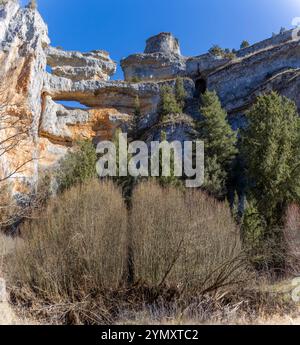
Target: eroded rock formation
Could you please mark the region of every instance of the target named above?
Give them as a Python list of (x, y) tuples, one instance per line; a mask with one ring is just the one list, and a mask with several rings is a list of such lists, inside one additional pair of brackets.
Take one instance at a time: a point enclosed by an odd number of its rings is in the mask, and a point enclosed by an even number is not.
[[(110, 77), (116, 72), (116, 64), (104, 50), (95, 50), (87, 53), (68, 51), (51, 47), (47, 27), (37, 10), (28, 8), (21, 8), (15, 0), (0, 1), (0, 113), (1, 121), (0, 136), (2, 141), (6, 138), (21, 138), (3, 155), (0, 151), (1, 174), (0, 178), (8, 175), (19, 166), (25, 165), (13, 174), (13, 194), (21, 194), (33, 190), (36, 185), (40, 171), (55, 166), (77, 140), (86, 139), (97, 141), (111, 139), (119, 126), (126, 132), (131, 122), (136, 96), (140, 98), (142, 115), (140, 126), (142, 138), (147, 141), (158, 138), (162, 128), (166, 131), (170, 140), (187, 140), (193, 131), (193, 119), (199, 118), (199, 96), (207, 89), (216, 90), (224, 107), (228, 111), (232, 125), (239, 128), (243, 123), (243, 115), (253, 102), (258, 94), (270, 90), (276, 90), (295, 101), (300, 111), (300, 38), (289, 31), (237, 52), (235, 57), (226, 58), (208, 53), (194, 57), (183, 56), (180, 51), (179, 41), (169, 33), (162, 33), (147, 40), (144, 53), (132, 55), (120, 62), (124, 72), (125, 81), (111, 81)], [(174, 86), (177, 76), (183, 77), (187, 96), (187, 106), (183, 115), (175, 116), (160, 122), (157, 113), (161, 87), (166, 84)], [(82, 108), (67, 107), (63, 101), (75, 101), (83, 104)]]
[(46, 68), (46, 55), (45, 48), (50, 44), (47, 27), (38, 12), (27, 8), (20, 8), (17, 1), (7, 1), (0, 4), (0, 78), (0, 131), (1, 143), (0, 147), (1, 179), (11, 175), (14, 179), (14, 192), (18, 193), (32, 189), (36, 184), (38, 176), (38, 143), (39, 137), (38, 132), (40, 119), (42, 111), (41, 102), (41, 95), (43, 91), (44, 77), (44, 72)]
[(116, 63), (110, 59), (109, 54), (106, 52), (101, 50), (97, 50), (87, 53), (82, 53), (74, 51), (64, 51), (61, 49), (50, 47), (47, 50), (47, 64), (51, 67), (53, 75), (70, 79), (73, 81), (90, 80), (109, 80), (110, 76), (116, 72)]

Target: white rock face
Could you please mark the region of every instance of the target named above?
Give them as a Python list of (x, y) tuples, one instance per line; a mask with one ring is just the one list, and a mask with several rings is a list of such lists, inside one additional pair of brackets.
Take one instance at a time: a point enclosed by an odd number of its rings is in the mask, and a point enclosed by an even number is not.
[(0, 29), (0, 42), (2, 42), (3, 41), (9, 25), (12, 19), (19, 9), (19, 5), (17, 0), (13, 1), (14, 0), (8, 0), (6, 1), (2, 0), (2, 2), (0, 2), (0, 24), (1, 22)]
[[(46, 73), (43, 93), (49, 95), (55, 100), (60, 100), (77, 101), (86, 106), (91, 107), (116, 108), (121, 112), (132, 114), (134, 110), (136, 96), (138, 95), (140, 99), (142, 108), (142, 113), (144, 114), (156, 112), (160, 97), (160, 93), (161, 87), (167, 84), (175, 87), (175, 79), (169, 81), (132, 83), (121, 81), (96, 81), (90, 80), (86, 81), (74, 82), (66, 78), (62, 78)], [(194, 85), (193, 81), (185, 78), (184, 83), (188, 98), (192, 98), (194, 91)]]
[(300, 60), (300, 36), (299, 39), (281, 43), (278, 45), (265, 47), (261, 50), (256, 51), (251, 54), (238, 59), (210, 73), (207, 78), (207, 84), (208, 88), (217, 92), (221, 100), (223, 105), (229, 113), (237, 113), (244, 110), (252, 104), (261, 92), (275, 90), (282, 94), (287, 96), (297, 103), (300, 111), (299, 82)]
[(82, 53), (74, 51), (64, 51), (60, 49), (49, 47), (47, 50), (47, 63), (52, 69), (52, 74), (61, 77), (67, 78), (73, 81), (90, 80), (109, 80), (110, 76), (116, 72), (116, 63), (110, 59), (109, 55), (107, 52), (99, 50), (86, 53)]
[(50, 96), (46, 96), (44, 103), (44, 109), (42, 119), (40, 126), (40, 135), (51, 140), (52, 143), (59, 143), (62, 145), (73, 144), (71, 143), (77, 140), (89, 140), (93, 139), (97, 141), (102, 140), (108, 140), (112, 138), (115, 130), (119, 127), (126, 129), (126, 123), (129, 119), (129, 115), (120, 112), (113, 108), (106, 108), (78, 109), (64, 106), (53, 101)]
[[(12, 150), (6, 154), (1, 156), (1, 161), (3, 169), (0, 173), (5, 176), (24, 163), (30, 161), (22, 171), (17, 171), (14, 175), (15, 180), (22, 183), (22, 189), (24, 185), (33, 186), (36, 184), (38, 173), (38, 163), (36, 159), (38, 156), (37, 146), (38, 140), (38, 130), (41, 113), (41, 95), (44, 81), (43, 77), (46, 66), (46, 55), (44, 49), (49, 44), (48, 31), (47, 27), (40, 15), (37, 11), (27, 8), (21, 8), (14, 2), (10, 1), (0, 6), (2, 15), (0, 17), (1, 38), (0, 45), (0, 59), (1, 65), (0, 69), (1, 95), (1, 120), (5, 119), (6, 125), (14, 123), (18, 125), (8, 130), (1, 130), (0, 135), (3, 140), (18, 133), (16, 127), (22, 127), (22, 131), (28, 135)], [(14, 192), (19, 192), (18, 187)], [(15, 183), (16, 186), (21, 183)]]
[(144, 53), (146, 54), (159, 53), (170, 54), (181, 55), (179, 41), (170, 33), (161, 33), (157, 35), (149, 38), (146, 42), (146, 47)]

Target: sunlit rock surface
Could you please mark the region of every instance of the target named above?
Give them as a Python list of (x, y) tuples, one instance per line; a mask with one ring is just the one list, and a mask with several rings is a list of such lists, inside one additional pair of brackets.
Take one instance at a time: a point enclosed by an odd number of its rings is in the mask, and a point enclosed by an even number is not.
[[(68, 51), (51, 47), (47, 27), (37, 10), (19, 7), (17, 0), (1, 1), (0, 11), (0, 139), (16, 138), (8, 152), (0, 155), (0, 177), (11, 176), (13, 194), (26, 194), (35, 189), (40, 172), (55, 167), (77, 141), (86, 139), (95, 142), (112, 139), (118, 127), (126, 132), (131, 126), (137, 95), (140, 100), (142, 117), (139, 122), (140, 139), (147, 141), (159, 140), (162, 130), (167, 133), (168, 140), (188, 140), (194, 133), (194, 120), (200, 120), (199, 104), (200, 95), (207, 90), (216, 90), (234, 128), (239, 128), (245, 125), (245, 113), (261, 93), (275, 90), (295, 101), (300, 111), (300, 38), (292, 30), (273, 37), (236, 52), (235, 56), (228, 58), (207, 53), (193, 57), (182, 55), (178, 41), (171, 33), (162, 33), (148, 39), (143, 53), (133, 54), (121, 61), (125, 81), (110, 80), (116, 70), (116, 64), (105, 51), (97, 49), (87, 53)], [(174, 114), (162, 121), (157, 113), (161, 89), (165, 85), (175, 86), (177, 76), (183, 77), (187, 96), (184, 114)], [(80, 105), (68, 105), (68, 102), (76, 102)]]
[(50, 47), (47, 50), (47, 62), (51, 69), (53, 75), (70, 79), (73, 81), (90, 80), (109, 80), (110, 76), (116, 72), (116, 63), (110, 59), (109, 54), (104, 51), (98, 50), (86, 53), (84, 53), (73, 51), (64, 51), (61, 49)]

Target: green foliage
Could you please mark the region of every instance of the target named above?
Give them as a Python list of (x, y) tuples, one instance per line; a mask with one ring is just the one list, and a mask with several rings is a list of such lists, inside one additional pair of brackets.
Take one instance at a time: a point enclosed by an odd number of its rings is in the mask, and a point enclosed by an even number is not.
[(175, 114), (183, 112), (181, 108), (178, 104), (174, 93), (171, 87), (166, 85), (162, 87), (161, 92), (161, 97), (158, 112), (159, 110), (159, 113), (162, 118), (170, 114)]
[(285, 27), (281, 27), (280, 32), (280, 34), (284, 34), (287, 30)]
[(241, 50), (242, 49), (246, 48), (250, 46), (249, 42), (246, 40), (242, 41), (242, 42), (240, 46)]
[[(138, 181), (138, 179), (129, 175), (128, 173), (128, 176), (119, 176), (120, 167), (119, 164), (120, 149), (119, 140), (119, 136), (122, 132), (119, 128), (115, 133), (113, 140), (114, 143), (116, 148), (116, 158), (117, 172), (116, 177), (112, 178), (122, 190), (122, 194), (124, 198), (127, 205), (130, 206), (131, 198), (133, 189), (135, 185)], [(128, 159), (127, 163), (130, 161), (131, 157), (128, 153)], [(128, 165), (127, 165), (127, 169), (128, 169)]]
[(197, 125), (198, 137), (199, 139), (204, 141), (205, 147), (205, 182), (204, 187), (212, 194), (218, 197), (224, 197), (226, 193), (226, 184), (228, 177), (231, 164), (237, 153), (236, 144), (237, 139), (235, 133), (231, 128), (227, 120), (227, 114), (223, 109), (216, 93), (217, 92), (206, 91), (202, 96), (202, 105), (200, 109), (203, 120), (199, 121)]
[(299, 168), (300, 160), (300, 120), (297, 111), (296, 105), (292, 101), (273, 92), (272, 93), (260, 96), (248, 114), (249, 125), (242, 133), (242, 148), (243, 156), (247, 158), (247, 173), (249, 189), (249, 193), (258, 201), (258, 210), (260, 214), (264, 216), (266, 222), (269, 227), (275, 224), (278, 225), (282, 218), (284, 212), (284, 208), (290, 201), (299, 200), (300, 190), (300, 172)]
[(231, 211), (233, 219), (235, 220), (237, 224), (240, 224), (241, 220), (240, 203), (239, 196), (237, 192), (234, 193), (234, 198), (231, 207)]
[[(259, 227), (261, 240), (256, 249), (260, 257), (260, 267), (274, 268), (281, 268), (285, 265), (283, 236), (282, 229), (287, 206), (292, 202), (299, 201), (300, 191), (300, 121), (295, 103), (290, 100), (272, 92), (259, 97), (248, 114), (249, 125), (242, 133), (242, 153), (247, 162), (246, 171), (248, 183), (248, 197), (255, 201), (257, 216), (260, 220)], [(257, 233), (255, 224), (247, 224), (243, 226), (248, 229), (249, 233)]]
[(183, 78), (178, 77), (176, 80), (175, 89), (175, 96), (177, 103), (179, 106), (181, 110), (182, 113), (184, 109), (187, 95), (184, 86), (184, 82)]
[(231, 52), (231, 50), (227, 48), (225, 49), (222, 48), (218, 45), (214, 45), (211, 49), (210, 47), (209, 53), (217, 57), (220, 57), (229, 59), (233, 59), (237, 56), (236, 55), (233, 49)]
[(245, 212), (243, 216), (242, 229), (242, 236), (244, 244), (247, 249), (253, 250), (259, 247), (261, 242), (263, 238), (264, 228), (264, 223), (257, 209), (256, 203), (253, 200), (249, 202), (248, 201)]
[(134, 83), (139, 83), (141, 80), (139, 77), (135, 76), (131, 78), (131, 82)]
[(223, 56), (224, 52), (224, 51), (219, 45), (215, 45), (211, 47), (209, 51), (209, 53), (210, 53), (215, 56)]
[[(163, 165), (162, 158), (162, 153), (160, 149), (160, 154), (159, 158), (160, 164), (160, 175), (158, 179), (161, 186), (164, 187), (172, 187), (170, 186), (177, 187), (182, 187), (182, 181), (176, 176), (175, 175), (175, 155), (173, 150), (171, 151), (170, 158), (170, 176), (162, 176), (162, 169)], [(167, 141), (167, 135), (165, 131), (161, 131), (161, 142), (166, 141)]]
[(227, 190), (226, 188), (227, 176), (227, 172), (223, 169), (221, 165), (218, 161), (218, 157), (214, 155), (213, 157), (205, 156), (205, 176), (203, 188), (210, 194), (218, 198), (223, 198), (226, 194)]
[(70, 152), (62, 161), (59, 168), (57, 179), (59, 186), (59, 190), (62, 191), (68, 189), (74, 185), (81, 184), (87, 180), (95, 178), (97, 176), (96, 169), (97, 156), (96, 151), (92, 142), (88, 141), (80, 141), (74, 151)]

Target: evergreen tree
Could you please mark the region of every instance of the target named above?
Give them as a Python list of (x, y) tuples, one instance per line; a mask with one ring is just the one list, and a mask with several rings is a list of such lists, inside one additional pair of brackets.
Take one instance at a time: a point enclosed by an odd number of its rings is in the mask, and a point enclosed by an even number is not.
[(254, 200), (247, 203), (243, 217), (242, 228), (242, 237), (245, 247), (249, 250), (255, 250), (255, 248), (259, 248), (261, 242), (263, 238), (264, 226), (263, 220), (261, 216), (258, 211), (256, 204)]
[(205, 145), (205, 179), (204, 188), (217, 197), (223, 198), (226, 194), (226, 186), (231, 165), (237, 153), (236, 144), (237, 138), (235, 133), (230, 126), (227, 120), (227, 114), (223, 109), (216, 93), (217, 92), (206, 91), (202, 96), (202, 104), (200, 108), (200, 111), (203, 118), (198, 123), (197, 127), (198, 135), (198, 139), (203, 140)]
[[(133, 177), (128, 174), (127, 176), (119, 176), (120, 167), (119, 164), (120, 149), (119, 140), (119, 135), (123, 132), (119, 129), (115, 132), (113, 140), (116, 148), (116, 155), (117, 175), (113, 180), (121, 187), (123, 196), (128, 207), (130, 207), (132, 192), (134, 187), (137, 182), (137, 178)], [(131, 157), (128, 153), (128, 158), (127, 163), (130, 161)], [(127, 172), (128, 170), (128, 164), (127, 166)]]
[(161, 90), (161, 97), (159, 107), (159, 113), (163, 120), (163, 118), (168, 115), (180, 113), (182, 112), (176, 100), (176, 98), (172, 88), (169, 86), (163, 86)]
[(281, 27), (280, 32), (280, 34), (283, 34), (287, 31), (285, 27)]
[(176, 80), (175, 89), (175, 96), (177, 103), (179, 106), (181, 110), (182, 113), (185, 106), (185, 105), (187, 94), (184, 87), (184, 82), (183, 78), (178, 77)]
[(244, 40), (241, 44), (240, 48), (242, 49), (246, 48), (250, 46), (249, 42), (246, 40)]
[(247, 163), (248, 192), (257, 202), (258, 211), (264, 218), (266, 223), (269, 228), (275, 225), (280, 225), (286, 206), (290, 201), (299, 200), (300, 192), (300, 121), (296, 106), (292, 101), (273, 92), (272, 93), (258, 97), (257, 101), (248, 114), (249, 125), (242, 133), (242, 151)]
[[(162, 176), (163, 169), (162, 154), (161, 149), (159, 155), (160, 168), (160, 172), (159, 183), (164, 187), (172, 186), (175, 187), (180, 187), (182, 186), (182, 182), (180, 181), (179, 177), (175, 176), (175, 155), (172, 149), (170, 156), (170, 176)], [(167, 135), (165, 131), (161, 131), (161, 142), (167, 141)]]
[(59, 186), (60, 192), (68, 189), (74, 185), (82, 183), (87, 180), (97, 177), (96, 166), (97, 160), (97, 156), (95, 148), (92, 142), (88, 141), (80, 141), (74, 151), (71, 151), (61, 162), (60, 167), (57, 173), (57, 179)]

